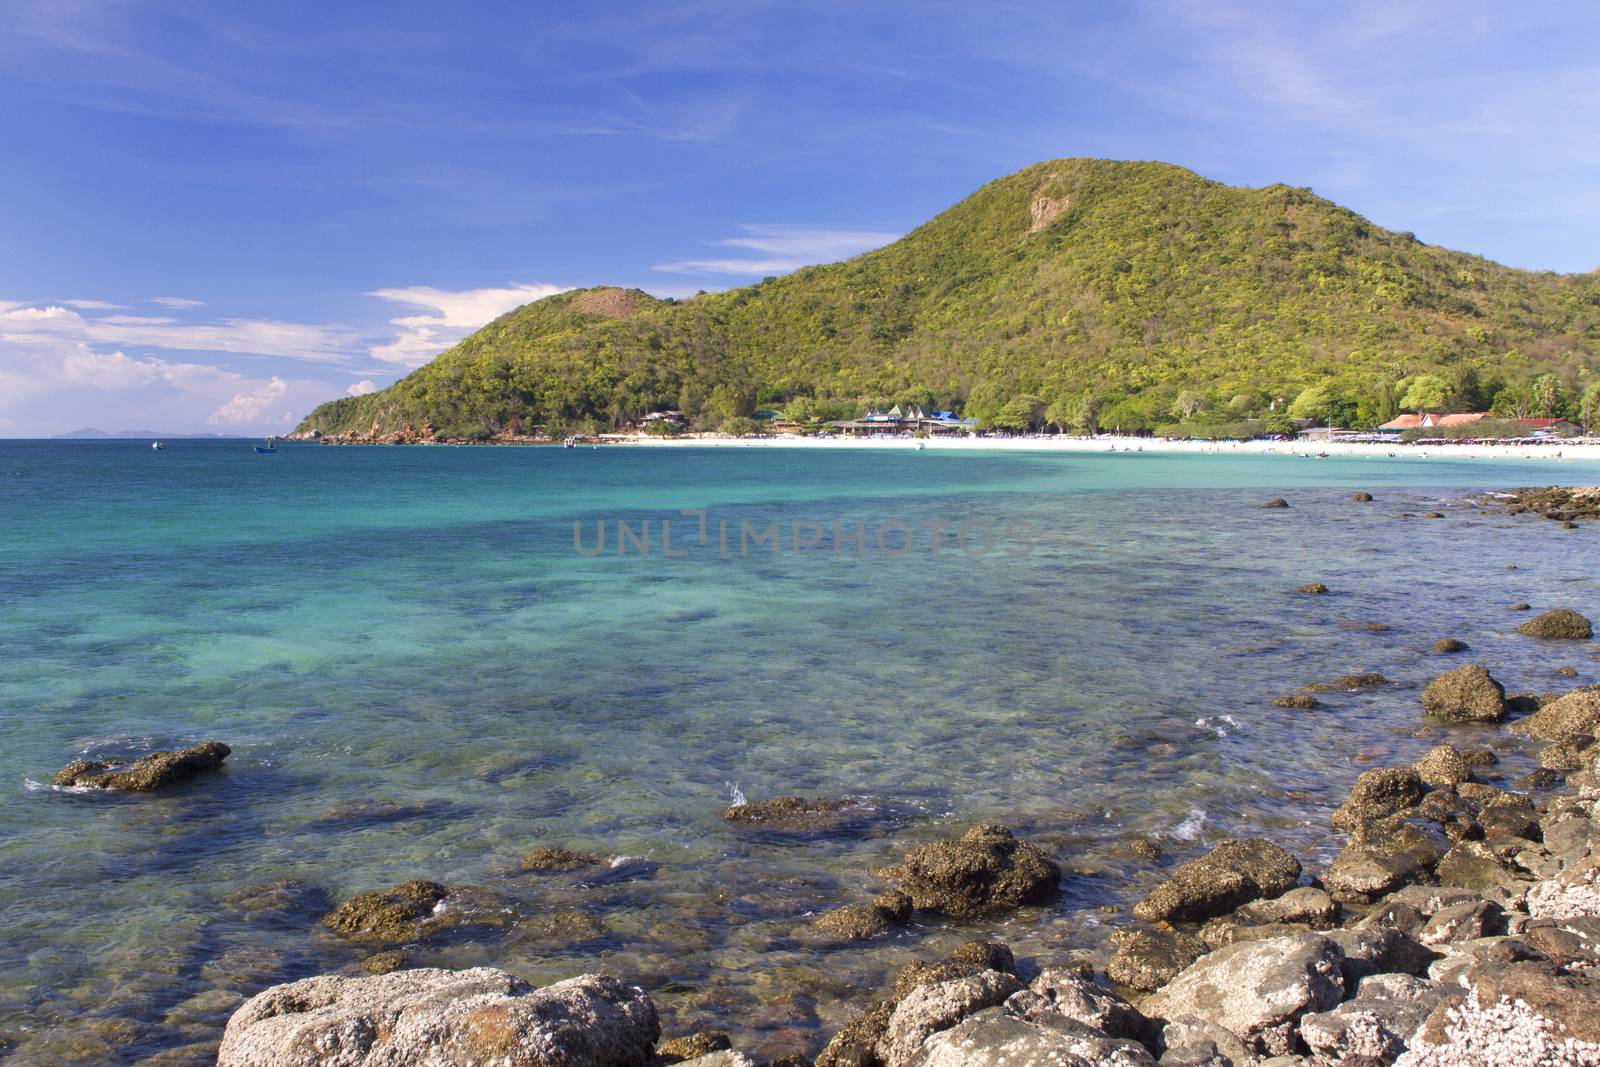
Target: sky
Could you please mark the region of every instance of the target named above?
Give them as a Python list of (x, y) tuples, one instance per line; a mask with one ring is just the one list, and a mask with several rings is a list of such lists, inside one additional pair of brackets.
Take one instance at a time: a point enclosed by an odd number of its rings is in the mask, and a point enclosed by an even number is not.
[(287, 430), (318, 402), (387, 386), (500, 312), (569, 287), (617, 283), (672, 297), (733, 286), (884, 245), (990, 180), (1042, 160), (1072, 156), (1168, 160), (1232, 185), (1305, 185), (1387, 227), (1524, 268), (1572, 272), (1600, 268), (1600, 6), (1562, 2), (1179, 2), (805, 2), (497, 3), (0, 0), (0, 436), (48, 436), (82, 427), (256, 435)]

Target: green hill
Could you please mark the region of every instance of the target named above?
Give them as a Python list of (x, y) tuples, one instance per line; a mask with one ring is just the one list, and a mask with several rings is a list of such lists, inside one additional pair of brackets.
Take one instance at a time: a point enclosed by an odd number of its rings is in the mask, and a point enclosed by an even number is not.
[(853, 412), (863, 402), (909, 401), (1003, 421), (1022, 409), (1057, 422), (1085, 412), (1128, 429), (1173, 421), (1175, 413), (1254, 414), (1311, 386), (1342, 420), (1370, 422), (1388, 415), (1419, 374), (1437, 375), (1451, 405), (1486, 405), (1501, 388), (1545, 375), (1542, 395), (1570, 408), (1600, 362), (1600, 276), (1524, 272), (1387, 231), (1305, 189), (1227, 187), (1170, 164), (1070, 159), (1040, 164), (997, 180), (886, 248), (739, 289), (676, 302), (620, 289), (574, 290), (507, 313), (388, 389), (321, 405), (299, 427), (329, 434), (412, 428), (467, 439), (545, 425), (554, 431), (621, 426), (656, 408), (680, 408), (708, 426), (746, 415), (757, 405), (807, 413)]

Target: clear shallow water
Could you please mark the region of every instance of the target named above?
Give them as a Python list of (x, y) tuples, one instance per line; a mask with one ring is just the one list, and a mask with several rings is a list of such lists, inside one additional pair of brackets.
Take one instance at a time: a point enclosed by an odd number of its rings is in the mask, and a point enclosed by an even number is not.
[[(1503, 740), (1421, 728), (1417, 688), (1442, 666), (1423, 651), (1440, 635), (1462, 636), (1511, 688), (1562, 689), (1561, 663), (1600, 676), (1591, 648), (1554, 650), (1515, 636), (1511, 601), (1597, 610), (1594, 534), (1453, 507), (1479, 488), (1600, 480), (1596, 464), (1198, 456), (598, 449), (336, 448), (291, 445), (259, 458), (240, 443), (0, 443), (0, 783), (0, 1044), (18, 1063), (201, 1062), (234, 1005), (269, 983), (356, 965), (369, 951), (339, 943), (308, 919), (263, 920), (226, 905), (230, 892), (279, 878), (302, 878), (335, 898), (417, 877), (485, 887), (508, 898), (517, 928), (413, 950), (414, 964), (499, 964), (539, 981), (602, 968), (646, 985), (676, 1030), (721, 1023), (766, 1055), (810, 1049), (903, 961), (991, 931), (1031, 954), (1098, 944), (1109, 927), (1101, 905), (1126, 903), (1220, 834), (1264, 832), (1314, 861), (1332, 846), (1325, 816), (1364, 764), (1411, 757), (1442, 737)], [(1054, 851), (1068, 872), (1060, 903), (991, 924), (925, 925), (868, 946), (823, 950), (801, 936), (808, 914), (867, 896), (903, 849), (985, 819), (1004, 820)], [(79, 754), (131, 754), (208, 738), (234, 746), (226, 772), (158, 797), (84, 796), (37, 787)], [(887, 814), (867, 832), (801, 841), (750, 836), (720, 819), (734, 783), (753, 799), (793, 792), (861, 795)], [(519, 856), (544, 843), (640, 858), (599, 879), (518, 874)], [(1379, 669), (1397, 684), (1304, 713), (1271, 707), (1277, 693), (1358, 669)], [(543, 931), (541, 917), (576, 908), (604, 925), (578, 941)], [(616, 555), (616, 520), (653, 524), (652, 554)], [(389, 820), (328, 817), (351, 800), (411, 805)], [(786, 551), (739, 550), (739, 524), (780, 529)], [(874, 532), (892, 518), (917, 528), (910, 551), (880, 550)], [(971, 535), (1014, 521), (988, 555), (956, 548), (957, 523)], [(832, 551), (829, 529), (867, 527), (866, 551)], [(573, 519), (587, 547), (605, 522), (609, 551), (589, 559), (574, 550)], [(1157, 838), (1168, 858), (1152, 865), (1127, 849), (1135, 837)], [(792, 533), (814, 521), (824, 531), (817, 549), (792, 552)], [(708, 545), (701, 547), (684, 508), (708, 508)], [(678, 559), (661, 555), (660, 522), (671, 520)], [(1291, 594), (1310, 579), (1332, 586), (1329, 598)], [(925, 523), (950, 522), (936, 556)], [(1399, 518), (1441, 507), (1448, 519)]]

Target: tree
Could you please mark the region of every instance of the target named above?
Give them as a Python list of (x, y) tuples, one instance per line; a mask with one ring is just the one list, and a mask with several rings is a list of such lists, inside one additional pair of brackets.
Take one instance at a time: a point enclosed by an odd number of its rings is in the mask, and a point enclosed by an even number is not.
[(1589, 435), (1600, 420), (1600, 381), (1589, 386), (1583, 393), (1580, 406), (1580, 415), (1585, 435)]
[(1044, 418), (1044, 404), (1038, 397), (1027, 394), (1023, 394), (1010, 399), (989, 422), (992, 427), (1013, 432), (1027, 432), (1033, 430)]
[(1525, 386), (1506, 386), (1495, 395), (1491, 408), (1492, 414), (1505, 418), (1522, 419), (1531, 417), (1534, 409), (1534, 400), (1530, 389)]
[(1411, 379), (1399, 403), (1401, 408), (1418, 413), (1440, 411), (1446, 407), (1450, 393), (1450, 384), (1444, 379), (1436, 375), (1423, 374)]
[(1100, 415), (1105, 400), (1097, 393), (1089, 392), (1079, 398), (1072, 414), (1072, 422), (1073, 428), (1083, 433), (1093, 435), (1100, 431)]
[(1324, 382), (1309, 387), (1301, 392), (1289, 408), (1288, 415), (1295, 419), (1309, 419), (1319, 423), (1331, 423), (1343, 426), (1350, 426), (1357, 419), (1357, 404), (1332, 384)]
[(713, 421), (720, 424), (734, 418), (746, 418), (751, 415), (754, 409), (755, 397), (753, 393), (727, 383), (721, 383), (713, 388), (707, 406), (707, 413)]
[(1209, 400), (1204, 394), (1191, 390), (1183, 390), (1178, 395), (1174, 403), (1172, 414), (1185, 419), (1192, 418), (1197, 414), (1209, 407)]
[(1550, 418), (1561, 417), (1565, 412), (1568, 397), (1566, 388), (1555, 375), (1546, 373), (1535, 377), (1528, 387), (1535, 418)]
[(1060, 431), (1065, 432), (1073, 425), (1079, 401), (1078, 397), (1071, 395), (1063, 395), (1052, 402), (1046, 409), (1045, 416), (1047, 422), (1056, 426)]

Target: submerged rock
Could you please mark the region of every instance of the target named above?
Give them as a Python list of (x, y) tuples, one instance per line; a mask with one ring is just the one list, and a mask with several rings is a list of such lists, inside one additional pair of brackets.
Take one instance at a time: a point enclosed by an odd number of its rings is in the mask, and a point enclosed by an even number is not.
[(1303, 710), (1310, 710), (1321, 706), (1320, 701), (1314, 696), (1309, 693), (1292, 693), (1277, 697), (1272, 702), (1275, 706)]
[(846, 941), (868, 940), (888, 933), (892, 928), (902, 926), (908, 922), (914, 905), (911, 897), (905, 893), (891, 890), (878, 896), (871, 904), (856, 904), (846, 905), (824, 914), (815, 920), (812, 925), (818, 931), (834, 939)]
[(334, 829), (406, 821), (414, 819), (438, 817), (452, 812), (455, 806), (449, 801), (437, 798), (402, 800), (387, 798), (346, 801), (327, 809), (308, 821), (307, 826), (316, 829)]
[(1425, 714), (1446, 721), (1494, 723), (1504, 718), (1507, 708), (1504, 688), (1482, 665), (1472, 664), (1457, 668), (1434, 679), (1425, 689), (1422, 698)]
[(421, 924), (433, 914), (435, 909), (450, 893), (442, 884), (424, 880), (414, 880), (389, 889), (359, 894), (351, 898), (323, 920), (324, 925), (341, 937), (387, 943), (398, 943), (414, 939), (421, 934)]
[(217, 1058), (218, 1067), (323, 1067), (367, 1065), (390, 1067), (438, 1067), (443, 1064), (545, 1067), (556, 1063), (594, 1067), (643, 1067), (651, 1062), (659, 1028), (655, 1007), (642, 991), (601, 975), (582, 976), (537, 989), (521, 979), (490, 967), (460, 971), (420, 969), (362, 978), (321, 976), (270, 988), (247, 1001), (228, 1022)]
[(656, 1050), (658, 1063), (669, 1064), (691, 1060), (708, 1054), (731, 1049), (731, 1040), (726, 1032), (718, 1030), (707, 1030), (663, 1042)]
[(1388, 684), (1388, 680), (1379, 672), (1359, 672), (1342, 676), (1330, 682), (1314, 683), (1306, 688), (1313, 692), (1363, 691), (1377, 688)]
[(1134, 916), (1147, 921), (1198, 921), (1231, 911), (1240, 905), (1259, 898), (1276, 896), (1293, 888), (1301, 872), (1301, 865), (1290, 853), (1263, 839), (1252, 839), (1224, 842), (1207, 855), (1182, 865), (1169, 879), (1133, 908)]
[(1570, 609), (1555, 609), (1544, 613), (1518, 626), (1519, 633), (1542, 639), (1589, 640), (1593, 638), (1593, 628), (1589, 619)]
[(1352, 494), (1351, 499), (1354, 502), (1371, 502), (1375, 499), (1370, 492), (1358, 491)]
[(572, 851), (563, 847), (545, 846), (536, 849), (524, 856), (519, 865), (522, 871), (542, 873), (564, 873), (607, 864), (608, 858), (594, 853)]
[(1290, 507), (1288, 502), (1282, 498), (1274, 498), (1261, 505), (1265, 509), (1281, 509)]
[(1455, 638), (1447, 637), (1437, 640), (1432, 647), (1432, 651), (1439, 654), (1452, 654), (1470, 650), (1465, 642)]
[(249, 886), (230, 892), (222, 898), (221, 903), (230, 910), (239, 913), (246, 921), (288, 923), (308, 921), (325, 912), (331, 903), (330, 895), (321, 887), (293, 877), (268, 883)]
[(723, 819), (739, 827), (791, 834), (828, 834), (848, 829), (862, 822), (870, 811), (866, 805), (847, 797), (822, 797), (785, 796), (735, 805), (725, 810)]
[(83, 787), (134, 792), (150, 792), (188, 780), (200, 774), (219, 769), (231, 751), (230, 747), (218, 741), (208, 741), (177, 751), (159, 751), (137, 759), (130, 764), (109, 761), (79, 760), (62, 769), (54, 778), (54, 785), (61, 787)]
[(1061, 868), (1035, 845), (1019, 840), (1005, 826), (980, 824), (957, 840), (931, 843), (914, 850), (901, 865), (884, 872), (912, 897), (915, 906), (957, 917), (973, 917), (1044, 901), (1058, 886)]
[(1301, 594), (1316, 595), (1325, 595), (1330, 592), (1329, 587), (1325, 584), (1321, 582), (1310, 582), (1298, 586), (1296, 591)]

